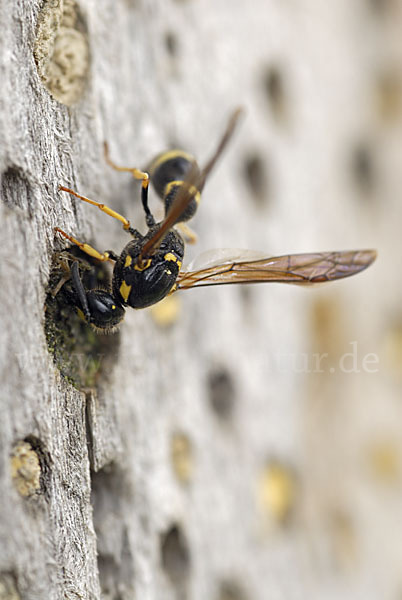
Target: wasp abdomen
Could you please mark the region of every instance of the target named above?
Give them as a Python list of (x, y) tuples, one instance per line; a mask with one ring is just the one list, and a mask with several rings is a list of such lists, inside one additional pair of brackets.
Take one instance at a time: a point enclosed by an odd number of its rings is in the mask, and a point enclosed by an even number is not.
[(181, 150), (176, 149), (164, 152), (155, 157), (148, 167), (147, 170), (151, 178), (152, 183), (158, 195), (164, 200), (165, 190), (166, 185), (174, 181), (183, 181), (188, 175), (195, 165), (199, 173), (195, 159), (189, 154)]
[[(164, 202), (166, 215), (169, 210), (178, 191), (191, 172), (195, 169), (193, 174), (196, 179), (200, 172), (197, 164), (194, 158), (187, 153), (181, 150), (171, 150), (160, 154), (149, 164), (148, 171), (153, 185), (157, 193)], [(177, 221), (187, 221), (193, 217), (197, 209), (200, 198), (200, 192), (194, 185), (192, 191), (193, 196), (185, 210)]]

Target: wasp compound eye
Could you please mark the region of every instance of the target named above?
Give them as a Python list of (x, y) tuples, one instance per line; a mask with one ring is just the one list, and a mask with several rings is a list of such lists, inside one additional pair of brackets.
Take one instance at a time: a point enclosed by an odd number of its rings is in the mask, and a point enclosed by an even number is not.
[(109, 292), (101, 290), (92, 290), (87, 292), (87, 299), (91, 317), (91, 323), (96, 327), (102, 329), (107, 329), (112, 328), (119, 324), (124, 317), (125, 312), (124, 308), (119, 305)]

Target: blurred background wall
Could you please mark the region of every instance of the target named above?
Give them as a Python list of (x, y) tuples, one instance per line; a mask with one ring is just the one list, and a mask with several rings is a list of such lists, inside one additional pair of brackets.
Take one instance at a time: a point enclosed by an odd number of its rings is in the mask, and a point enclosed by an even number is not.
[[(212, 597), (210, 572), (242, 589), (244, 595), (221, 591), (221, 598), (400, 598), (401, 590), (401, 353), (400, 264), (402, 91), (401, 2), (361, 0), (357, 2), (214, 2), (210, 4), (180, 1), (166, 11), (165, 30), (178, 43), (173, 57), (157, 56), (156, 67), (171, 75), (165, 90), (167, 108), (173, 116), (170, 130), (203, 157), (222, 126), (222, 115), (240, 102), (248, 111), (231, 148), (205, 190), (204, 203), (195, 221), (201, 249), (221, 246), (268, 249), (274, 253), (376, 246), (380, 258), (369, 271), (352, 280), (309, 290), (274, 286), (192, 292), (180, 298), (195, 347), (201, 345), (203, 362), (194, 367), (207, 374), (188, 390), (181, 388), (182, 425), (195, 447), (193, 504), (185, 505), (183, 525), (189, 536), (195, 529), (202, 553), (202, 575), (208, 583), (203, 597)], [(216, 410), (231, 397), (231, 413)], [(194, 406), (199, 412), (194, 428)]]

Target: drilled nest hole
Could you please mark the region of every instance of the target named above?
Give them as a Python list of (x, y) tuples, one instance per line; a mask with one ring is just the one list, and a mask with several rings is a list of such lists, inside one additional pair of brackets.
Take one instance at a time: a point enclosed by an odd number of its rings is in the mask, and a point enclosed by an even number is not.
[(69, 272), (72, 259), (78, 261), (79, 265), (80, 276), (86, 289), (101, 289), (110, 290), (111, 273), (108, 266), (86, 255), (75, 246), (67, 250), (55, 254), (45, 304), (45, 331), (48, 347), (55, 363), (62, 375), (73, 385), (78, 389), (85, 391), (95, 388), (108, 377), (117, 358), (120, 341), (120, 336), (118, 331), (103, 333), (96, 331), (85, 321), (71, 302), (72, 285)]
[(38, 17), (37, 28), (34, 50), (34, 56), (41, 81), (53, 97), (60, 102), (69, 106), (79, 101), (83, 94), (89, 77), (90, 58), (86, 22), (76, 0), (45, 0)]

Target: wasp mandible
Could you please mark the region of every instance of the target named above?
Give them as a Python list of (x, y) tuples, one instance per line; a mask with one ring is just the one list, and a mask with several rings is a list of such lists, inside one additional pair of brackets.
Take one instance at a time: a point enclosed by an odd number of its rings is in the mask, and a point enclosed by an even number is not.
[[(243, 110), (238, 108), (232, 115), (213, 155), (201, 170), (192, 156), (181, 150), (172, 150), (158, 155), (150, 164), (148, 171), (118, 166), (111, 160), (105, 145), (106, 161), (116, 170), (131, 173), (134, 178), (141, 181), (141, 199), (148, 231), (144, 236), (122, 215), (105, 205), (83, 196), (62, 185), (59, 189), (97, 207), (105, 213), (121, 222), (124, 228), (132, 237), (119, 256), (113, 251), (99, 252), (87, 243), (80, 242), (57, 227), (55, 230), (90, 256), (102, 262), (109, 261), (114, 263), (111, 290), (86, 289), (81, 279), (78, 264), (75, 260), (71, 267), (72, 292), (69, 296), (69, 301), (88, 323), (101, 330), (111, 330), (123, 320), (126, 306), (138, 309), (150, 306), (160, 301), (168, 295), (179, 290), (215, 285), (266, 282), (277, 282), (307, 285), (335, 280), (354, 275), (367, 268), (376, 259), (376, 252), (372, 250), (304, 253), (272, 257), (261, 255), (250, 257), (249, 251), (232, 251), (232, 256), (220, 251), (201, 266), (193, 270), (181, 270), (184, 254), (185, 243), (178, 227), (191, 237), (183, 224), (194, 216), (199, 204), (201, 192), (210, 173), (231, 138)], [(150, 180), (164, 203), (166, 217), (157, 224), (148, 204), (148, 194)]]

